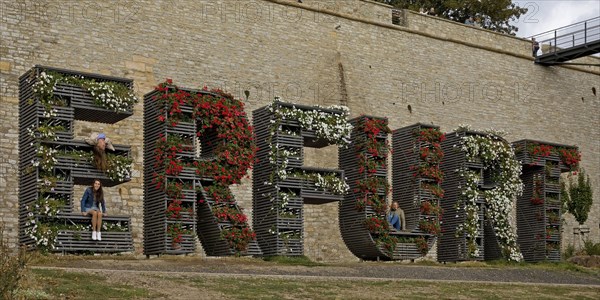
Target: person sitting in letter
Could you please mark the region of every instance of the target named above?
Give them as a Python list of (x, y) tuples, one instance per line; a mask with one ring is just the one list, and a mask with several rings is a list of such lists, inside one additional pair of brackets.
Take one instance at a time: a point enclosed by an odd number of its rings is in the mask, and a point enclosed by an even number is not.
[(391, 203), (390, 209), (387, 214), (387, 219), (390, 224), (397, 230), (405, 230), (406, 226), (405, 221), (405, 216), (403, 210), (399, 208), (399, 206), (398, 201), (392, 201), (392, 205)]

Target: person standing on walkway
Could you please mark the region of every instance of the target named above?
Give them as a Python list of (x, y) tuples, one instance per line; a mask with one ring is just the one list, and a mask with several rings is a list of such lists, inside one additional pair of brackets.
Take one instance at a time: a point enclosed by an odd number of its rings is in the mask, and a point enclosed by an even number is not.
[(474, 21), (472, 16), (471, 16), (467, 19), (466, 19), (464, 24), (467, 25), (474, 26)]
[(537, 57), (537, 54), (540, 48), (539, 43), (540, 42), (537, 42), (535, 38), (532, 38), (532, 55), (533, 57)]

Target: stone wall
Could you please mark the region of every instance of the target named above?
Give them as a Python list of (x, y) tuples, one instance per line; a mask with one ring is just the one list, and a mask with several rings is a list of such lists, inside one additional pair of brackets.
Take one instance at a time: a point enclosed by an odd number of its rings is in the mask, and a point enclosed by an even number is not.
[[(220, 87), (245, 100), (247, 112), (268, 104), (276, 94), (291, 102), (326, 105), (343, 103), (349, 106), (353, 117), (363, 114), (388, 117), (392, 130), (418, 122), (438, 124), (445, 131), (451, 131), (460, 124), (470, 124), (477, 129), (495, 128), (508, 131), (507, 139), (512, 141), (525, 138), (578, 145), (583, 153), (582, 166), (588, 170), (594, 187), (594, 205), (587, 224), (591, 229), (589, 236), (599, 242), (600, 199), (599, 98), (591, 90), (600, 90), (597, 67), (545, 67), (534, 65), (529, 53), (529, 41), (502, 35), (436, 18), (407, 12), (405, 26), (392, 25), (387, 6), (367, 1), (332, 1), (304, 0), (302, 4), (291, 0), (238, 1), (231, 0), (211, 1), (172, 0), (158, 1), (79, 1), (50, 2), (1, 0), (0, 21), (0, 116), (2, 120), (0, 134), (0, 220), (6, 223), (6, 233), (14, 243), (17, 239), (18, 77), (36, 64), (131, 78), (135, 80), (135, 91), (140, 98), (167, 77), (184, 87)], [(113, 125), (76, 122), (76, 137), (83, 137), (93, 130), (106, 132), (116, 143), (131, 144), (135, 165), (133, 181), (108, 190), (108, 208), (112, 214), (130, 214), (132, 218), (136, 251), (141, 252), (143, 200), (142, 193), (142, 104), (137, 104), (132, 117)], [(341, 242), (337, 220), (337, 205), (305, 205), (306, 256), (321, 260), (356, 260)], [(251, 179), (234, 188), (240, 205), (251, 215)], [(308, 157), (307, 164), (326, 166), (336, 162), (322, 157), (337, 157), (336, 149), (328, 148)], [(564, 244), (572, 243), (573, 218), (568, 215)], [(80, 187), (74, 196), (80, 197), (84, 187)], [(246, 90), (251, 93), (247, 100), (243, 94)]]

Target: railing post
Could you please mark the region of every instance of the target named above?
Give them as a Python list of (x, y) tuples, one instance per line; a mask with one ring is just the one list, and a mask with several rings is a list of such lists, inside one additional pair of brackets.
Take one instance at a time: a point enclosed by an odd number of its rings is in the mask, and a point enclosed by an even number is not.
[(556, 52), (557, 43), (556, 38), (557, 40), (557, 32), (555, 29), (554, 34), (554, 41), (555, 45), (553, 53), (554, 52)]
[(587, 20), (584, 24), (584, 44), (587, 44)]
[(572, 38), (572, 46), (575, 47), (575, 36), (573, 33)]

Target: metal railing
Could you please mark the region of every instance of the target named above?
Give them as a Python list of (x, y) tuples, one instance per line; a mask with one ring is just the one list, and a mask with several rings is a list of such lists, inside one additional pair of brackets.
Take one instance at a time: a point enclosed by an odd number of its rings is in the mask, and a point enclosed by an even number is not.
[(552, 53), (562, 50), (586, 44), (595, 41), (600, 40), (600, 16), (587, 20), (541, 33), (530, 37), (536, 39), (540, 45), (543, 54)]

